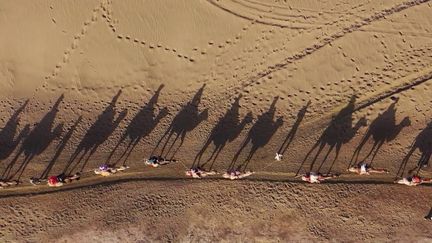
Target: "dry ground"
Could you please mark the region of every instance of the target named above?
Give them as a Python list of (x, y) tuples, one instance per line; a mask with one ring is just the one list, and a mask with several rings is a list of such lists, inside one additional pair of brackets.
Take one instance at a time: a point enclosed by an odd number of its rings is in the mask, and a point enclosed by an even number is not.
[(380, 242), (388, 241), (407, 242), (431, 241), (432, 224), (422, 218), (429, 209), (427, 204), (431, 199), (430, 188), (422, 187), (407, 189), (396, 185), (334, 184), (314, 186), (289, 182), (263, 181), (245, 181), (237, 182), (214, 180), (194, 181), (176, 180), (154, 181), (136, 179), (127, 182), (99, 185), (51, 193), (3, 198), (1, 212), (5, 220), (2, 224), (2, 239), (21, 242), (36, 241), (61, 242), (130, 242), (169, 241), (182, 242), (199, 241), (203, 242), (214, 241), (234, 242), (245, 241), (271, 242), (286, 241), (304, 242), (309, 241)]
[[(126, 240), (195, 240), (258, 241), (279, 240), (354, 241), (427, 240), (431, 224), (421, 219), (431, 206), (429, 187), (408, 188), (387, 184), (397, 176), (406, 176), (417, 164), (427, 163), (432, 153), (431, 97), (432, 71), (432, 2), (428, 0), (323, 1), (287, 0), (136, 0), (118, 1), (104, 0), (50, 1), (2, 0), (0, 7), (0, 177), (23, 180), (21, 187), (0, 191), (2, 204), (0, 221), (2, 240), (20, 241), (113, 239), (118, 236)], [(314, 187), (290, 181), (295, 173), (314, 170), (344, 173), (349, 165), (363, 160), (391, 170), (389, 175), (364, 179), (343, 176), (340, 183)], [(224, 172), (230, 166), (257, 171), (255, 180), (236, 183), (215, 180), (199, 182), (169, 180), (182, 177), (184, 170), (195, 163)], [(88, 171), (108, 160), (120, 164), (126, 161), (133, 169), (123, 176), (135, 178), (162, 177), (168, 181), (129, 181), (107, 185), (89, 186), (99, 181), (89, 177)], [(70, 173), (83, 170), (87, 177), (72, 190), (43, 193), (47, 188), (29, 188), (28, 177), (55, 175), (65, 170)], [(178, 158), (182, 163), (154, 171), (144, 168), (141, 161), (152, 154)], [(275, 162), (273, 158), (277, 151), (284, 153), (283, 162)], [(430, 167), (418, 171), (423, 176), (431, 176)], [(30, 190), (41, 195), (18, 196)], [(348, 184), (355, 179), (359, 184)]]

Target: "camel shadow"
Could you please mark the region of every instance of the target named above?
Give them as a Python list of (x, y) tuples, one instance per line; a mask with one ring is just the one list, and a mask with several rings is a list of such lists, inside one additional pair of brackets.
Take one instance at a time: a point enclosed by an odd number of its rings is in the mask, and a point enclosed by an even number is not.
[(27, 136), (29, 132), (29, 128), (28, 124), (16, 137), (20, 120), (20, 116), (29, 102), (27, 99), (24, 104), (19, 107), (10, 118), (2, 129), (0, 133), (0, 160), (4, 160), (8, 158), (15, 150), (18, 145), (23, 139), (23, 138)]
[(409, 151), (402, 161), (398, 170), (396, 177), (400, 176), (403, 177), (406, 167), (410, 159), (413, 154), (417, 149), (420, 151), (421, 155), (415, 167), (409, 171), (410, 174), (415, 171), (418, 173), (421, 168), (429, 165), (430, 158), (432, 154), (432, 120), (416, 137), (414, 141), (411, 145), (411, 147)]
[(322, 161), (318, 168), (319, 172), (331, 153), (335, 148), (335, 156), (329, 168), (328, 173), (330, 172), (336, 162), (343, 144), (348, 143), (355, 135), (360, 128), (367, 125), (366, 117), (361, 118), (353, 127), (353, 119), (352, 114), (354, 111), (356, 98), (354, 94), (348, 103), (337, 115), (333, 117), (330, 123), (324, 131), (318, 140), (308, 152), (296, 174), (297, 175), (299, 174), (305, 163), (311, 154), (318, 148), (318, 149), (311, 163), (308, 171), (312, 171), (318, 157), (321, 153), (327, 144), (329, 148)]
[(384, 144), (389, 142), (395, 139), (405, 127), (410, 126), (410, 121), (409, 117), (405, 117), (399, 124), (396, 124), (396, 105), (399, 100), (395, 100), (390, 106), (371, 123), (366, 133), (357, 147), (350, 161), (348, 168), (358, 163), (359, 161), (359, 155), (367, 142), (371, 137), (374, 141), (373, 146), (362, 161), (366, 161), (372, 154), (369, 165), (371, 165), (380, 149)]
[[(220, 152), (224, 149), (227, 144), (233, 141), (239, 136), (241, 132), (247, 124), (252, 122), (252, 114), (250, 111), (241, 121), (239, 112), (241, 95), (236, 97), (234, 102), (231, 107), (219, 120), (212, 130), (205, 143), (201, 149), (195, 157), (194, 162), (191, 168), (199, 167), (203, 167), (212, 160), (209, 170), (211, 170)], [(205, 163), (201, 164), (200, 163), (203, 155), (213, 142), (214, 148), (212, 153)]]
[(56, 146), (54, 155), (44, 170), (41, 174), (39, 178), (41, 179), (45, 179), (47, 178), (56, 162), (66, 147), (67, 144), (70, 139), (75, 131), (77, 127), (82, 120), (82, 116), (80, 116), (77, 120), (63, 137)]
[(109, 105), (105, 109), (98, 117), (97, 119), (87, 131), (83, 138), (72, 155), (66, 166), (63, 171), (66, 174), (71, 174), (82, 162), (81, 168), (78, 170), (81, 172), (83, 171), (88, 162), (91, 157), (97, 150), (112, 134), (119, 125), (121, 121), (125, 118), (127, 114), (127, 110), (123, 110), (116, 118), (116, 111), (115, 107), (120, 95), (121, 95), (122, 91), (120, 89), (117, 94), (113, 98)]
[(120, 145), (124, 143), (127, 140), (129, 140), (126, 148), (121, 155), (113, 165), (118, 164), (123, 158), (123, 164), (125, 164), (130, 155), (139, 142), (144, 138), (149, 135), (161, 120), (168, 115), (168, 109), (165, 107), (156, 114), (156, 108), (157, 102), (164, 85), (160, 85), (157, 91), (149, 101), (135, 116), (131, 121), (126, 130), (113, 150), (109, 156), (108, 161), (110, 160)]
[[(208, 109), (203, 110), (205, 111), (200, 112), (198, 107), (201, 101), (201, 98), (205, 87), (205, 83), (197, 92), (194, 96), (191, 101), (186, 104), (177, 114), (168, 128), (162, 136), (153, 150), (151, 155), (154, 155), (156, 150), (158, 149), (164, 139), (166, 139), (161, 149), (160, 156), (167, 158), (171, 152), (171, 158), (172, 160), (179, 149), (180, 149), (184, 142), (187, 134), (198, 126), (202, 122), (208, 119)], [(179, 138), (180, 142), (176, 149), (172, 153), (172, 150)], [(172, 144), (167, 148), (169, 142)], [(174, 134), (176, 135), (174, 139), (172, 139)]]
[(278, 154), (283, 154), (287, 151), (295, 136), (300, 125), (304, 118), (311, 103), (310, 101), (300, 110), (299, 111), (297, 115), (297, 118), (290, 131), (284, 141), (280, 147), (278, 151)]
[[(15, 179), (19, 180), (28, 165), (32, 160), (36, 156), (42, 154), (52, 142), (52, 141), (60, 136), (62, 132), (63, 128), (63, 124), (59, 124), (54, 129), (54, 122), (56, 117), (59, 110), (59, 107), (62, 102), (64, 98), (64, 95), (61, 95), (56, 102), (49, 112), (41, 119), (29, 133), (29, 135), (24, 139), (20, 148), (16, 155), (8, 165), (5, 170), (3, 174), (3, 178), (11, 179), (17, 176), (19, 176)], [(13, 168), (22, 154), (24, 154), (24, 159), (16, 171), (12, 173)], [(25, 128), (29, 130), (29, 127)]]
[(278, 129), (282, 126), (283, 122), (282, 117), (278, 117), (275, 122), (274, 120), (276, 109), (276, 104), (278, 100), (278, 97), (275, 97), (272, 103), (267, 111), (258, 116), (256, 121), (249, 131), (240, 148), (233, 158), (229, 167), (229, 171), (235, 169), (237, 161), (240, 155), (245, 148), (251, 142), (252, 146), (247, 157), (244, 162), (239, 165), (236, 169), (246, 171), (247, 168), (251, 160), (258, 149), (263, 147), (267, 144)]

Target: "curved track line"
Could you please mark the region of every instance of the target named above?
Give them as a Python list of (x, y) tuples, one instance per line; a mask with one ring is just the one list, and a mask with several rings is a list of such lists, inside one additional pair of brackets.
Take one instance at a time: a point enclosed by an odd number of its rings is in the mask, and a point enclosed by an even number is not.
[(207, 0), (210, 4), (228, 13), (237, 17), (257, 23), (270, 26), (283, 28), (300, 29), (308, 29), (305, 27), (284, 25), (276, 23), (270, 23), (256, 19), (256, 18), (249, 17), (235, 12), (214, 2), (214, 0)]
[[(281, 21), (289, 21), (293, 19), (291, 18), (301, 19), (305, 19), (305, 17), (310, 18), (318, 18), (315, 16), (308, 16), (289, 14), (285, 14), (278, 12), (273, 11), (269, 12), (269, 11), (255, 6), (247, 1), (231, 0), (233, 2), (245, 8), (253, 10), (258, 12), (255, 14), (261, 15), (268, 18)], [(297, 21), (296, 23), (308, 25), (314, 25), (313, 23)], [(273, 15), (278, 16), (280, 17), (275, 17), (270, 15), (266, 15), (265, 13), (270, 13)], [(320, 24), (315, 24), (318, 25), (322, 25)], [(286, 18), (281, 18), (284, 17)]]
[[(390, 97), (401, 93), (412, 88), (432, 80), (432, 66), (429, 68), (424, 70), (419, 74), (417, 73), (394, 81), (396, 84), (391, 87), (386, 86), (386, 89), (382, 89), (373, 93), (368, 97), (364, 97), (356, 104), (354, 109), (352, 113), (347, 114), (347, 116), (355, 112), (359, 111), (383, 100)], [(329, 119), (337, 113), (342, 109), (344, 105), (342, 105), (335, 108), (327, 114), (324, 114), (317, 118), (313, 120), (304, 123), (301, 127), (307, 127), (319, 124), (321, 122), (326, 119)]]
[(308, 56), (311, 55), (326, 46), (335, 41), (344, 37), (348, 34), (352, 32), (357, 31), (361, 28), (383, 19), (391, 15), (419, 5), (425, 3), (432, 1), (430, 0), (415, 0), (403, 3), (391, 8), (383, 10), (369, 17), (363, 19), (359, 22), (351, 25), (351, 26), (344, 28), (340, 31), (331, 35), (331, 36), (323, 39), (321, 43), (317, 43), (310, 46), (306, 48), (298, 53), (287, 58), (283, 62), (270, 66), (265, 70), (252, 77), (251, 77), (246, 80), (238, 82), (243, 85), (242, 90), (247, 87), (254, 83), (256, 80), (261, 79), (275, 72), (283, 69), (290, 64), (303, 59)]
[[(60, 192), (67, 192), (87, 188), (91, 189), (100, 186), (106, 186), (126, 183), (131, 182), (157, 181), (166, 182), (197, 182), (201, 181), (212, 182), (224, 181), (228, 183), (240, 183), (237, 181), (232, 181), (222, 178), (215, 177), (211, 178), (194, 179), (181, 177), (162, 177), (152, 176), (148, 177), (140, 176), (131, 177), (123, 176), (115, 179), (105, 180), (98, 180), (92, 183), (86, 182), (76, 182), (67, 186), (58, 188), (52, 188), (45, 186), (42, 188), (38, 188), (39, 190), (35, 191), (33, 186), (24, 187), (19, 190), (11, 190), (0, 194), (0, 200), (2, 199), (16, 197), (27, 197), (32, 196), (45, 195)], [(349, 179), (355, 176), (343, 177), (337, 179), (325, 181), (324, 185), (347, 184), (381, 185), (390, 185), (399, 186), (394, 183), (392, 177), (386, 180), (382, 178), (378, 179), (359, 179), (358, 177), (353, 180)], [(307, 184), (298, 178), (291, 177), (285, 179), (275, 178), (276, 179), (268, 178), (245, 178), (239, 181), (241, 182), (257, 182), (280, 183), (303, 184)], [(420, 185), (423, 186), (431, 186), (429, 185)], [(320, 187), (320, 184), (315, 185)]]
[(347, 11), (354, 9), (356, 9), (365, 5), (365, 3), (361, 3), (350, 8), (351, 9), (345, 9), (344, 11), (338, 10), (340, 11), (322, 10), (321, 9), (319, 10), (306, 8), (292, 7), (287, 7), (280, 5), (276, 5), (264, 3), (252, 0), (243, 0), (244, 2), (248, 2), (253, 4), (271, 8), (289, 10), (298, 10), (306, 12), (320, 13), (333, 14), (343, 14), (341, 15), (347, 14), (346, 10)]

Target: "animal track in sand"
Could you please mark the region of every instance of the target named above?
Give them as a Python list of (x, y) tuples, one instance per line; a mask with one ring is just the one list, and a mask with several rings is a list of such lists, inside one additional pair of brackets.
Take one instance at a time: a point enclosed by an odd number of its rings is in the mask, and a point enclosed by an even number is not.
[(238, 88), (244, 87), (243, 83), (247, 86), (252, 85), (255, 81), (267, 76), (277, 71), (285, 68), (289, 65), (310, 55), (311, 55), (322, 48), (352, 32), (359, 30), (361, 27), (369, 25), (372, 23), (383, 19), (390, 15), (394, 14), (429, 1), (431, 0), (413, 0), (388, 8), (387, 8), (375, 13), (368, 17), (364, 17), (359, 21), (350, 24), (349, 27), (345, 27), (340, 30), (335, 31), (327, 37), (324, 38), (318, 42), (287, 58), (286, 57), (284, 61), (268, 67), (264, 70), (255, 75), (244, 80), (239, 82)]
[[(318, 30), (321, 35), (320, 26), (316, 26), (316, 28), (309, 28), (305, 30), (299, 30), (296, 32), (290, 31), (287, 28), (269, 27), (273, 29), (267, 30), (270, 34), (265, 34), (260, 37), (260, 39), (255, 40), (255, 43), (251, 47), (244, 49), (242, 57), (235, 57), (231, 59), (231, 62), (224, 61), (225, 67), (234, 66), (235, 74), (229, 75), (238, 80), (244, 79), (250, 73), (262, 68), (266, 68), (269, 66), (264, 66), (267, 60), (272, 60), (271, 55), (284, 55), (290, 45), (291, 40), (303, 34), (308, 34)], [(330, 23), (334, 24), (340, 21), (352, 20), (354, 14), (344, 10), (336, 14), (337, 16), (347, 16), (343, 18), (339, 17), (336, 21), (326, 20), (330, 25)], [(276, 34), (279, 35), (288, 36), (288, 38), (283, 38), (271, 37)], [(258, 23), (253, 20), (251, 22), (255, 23), (255, 26), (265, 26), (258, 22)], [(321, 14), (322, 10), (317, 11), (309, 11), (315, 14)], [(309, 48), (305, 51), (312, 54), (313, 48)], [(244, 65), (246, 59), (249, 62), (256, 62), (248, 65)], [(326, 14), (334, 15), (334, 12), (327, 11)], [(223, 70), (225, 68), (221, 65), (215, 65)], [(360, 8), (361, 4), (351, 9)], [(261, 58), (250, 58), (255, 57), (260, 54)], [(286, 34), (282, 33), (285, 30), (287, 30)], [(218, 78), (214, 77), (212, 78), (215, 80)], [(271, 40), (271, 44), (267, 43)], [(327, 38), (325, 36), (321, 38)]]
[(113, 17), (114, 13), (112, 9), (112, 1), (108, 0), (101, 3), (103, 13), (102, 16), (111, 32), (116, 35), (117, 39), (128, 42), (128, 43), (140, 45), (142, 48), (146, 47), (150, 50), (156, 50), (156, 49), (164, 51), (167, 53), (173, 54), (178, 57), (182, 59), (186, 60), (190, 62), (195, 62), (195, 58), (191, 56), (185, 54), (181, 54), (177, 53), (177, 49), (169, 47), (161, 43), (151, 43), (146, 40), (143, 40), (134, 36), (132, 38), (130, 35), (118, 34), (116, 33), (118, 32), (116, 26), (119, 22), (118, 20), (114, 20)]
[[(86, 20), (83, 24), (79, 33), (75, 35), (74, 36), (71, 44), (70, 47), (65, 50), (62, 56), (62, 60), (56, 65), (54, 69), (49, 75), (45, 76), (45, 80), (56, 77), (58, 74), (62, 69), (70, 60), (70, 58), (72, 54), (79, 46), (80, 41), (86, 36), (88, 29), (92, 25), (97, 22), (98, 17), (98, 13), (101, 9), (99, 7), (95, 7), (92, 12), (92, 16), (90, 20)], [(42, 87), (46, 89), (46, 83), (44, 83)]]
[[(241, 41), (247, 33), (251, 30), (255, 23), (255, 21), (251, 21), (246, 25), (233, 37), (229, 38), (224, 41), (217, 43), (212, 40), (209, 40), (206, 47), (210, 50), (215, 50), (215, 53), (216, 57), (219, 57), (230, 50), (232, 48), (236, 47)], [(207, 50), (203, 46), (202, 48), (194, 47), (192, 50), (196, 52), (200, 53), (203, 55), (207, 54)]]
[[(57, 63), (54, 69), (49, 75), (45, 76), (45, 80), (48, 80), (56, 77), (69, 61), (74, 51), (78, 49), (80, 43), (86, 36), (88, 29), (97, 22), (99, 17), (103, 18), (111, 32), (119, 39), (128, 41), (133, 44), (138, 44), (142, 46), (142, 47), (146, 46), (146, 41), (138, 38), (132, 38), (128, 35), (117, 34), (116, 24), (117, 25), (119, 20), (112, 20), (113, 12), (111, 8), (112, 1), (102, 1), (93, 9), (91, 18), (83, 23), (82, 27), (79, 32), (80, 33), (74, 35), (71, 45), (64, 51), (61, 62)], [(156, 46), (159, 49), (164, 50), (168, 53), (174, 53), (178, 57), (182, 57), (180, 58), (192, 62), (196, 62), (195, 58), (182, 54), (178, 54), (176, 49), (172, 49), (163, 45), (160, 43), (156, 44), (149, 44), (147, 45), (149, 49), (155, 49)], [(47, 88), (47, 84), (48, 83), (44, 82), (41, 88)], [(36, 91), (40, 90), (37, 87)]]
[[(336, 14), (341, 14), (339, 18), (335, 21), (330, 20), (326, 23), (333, 25), (341, 21), (348, 22), (349, 26), (356, 26), (351, 22), (356, 22), (352, 20), (360, 18), (351, 10), (363, 8), (367, 4), (362, 3), (356, 6), (355, 6), (349, 11), (346, 9)], [(279, 48), (275, 48), (269, 53), (263, 53), (263, 59), (267, 58), (274, 53), (279, 53), (286, 50), (287, 45), (285, 44), (290, 42), (286, 42)], [(308, 55), (313, 53), (321, 44), (314, 44), (313, 46), (305, 49), (304, 51), (304, 55)], [(327, 37), (325, 36), (318, 38), (318, 40), (322, 39), (324, 43), (330, 44), (329, 39), (330, 34), (327, 34)], [(310, 33), (313, 31), (318, 29), (318, 27), (314, 29), (312, 28), (306, 30), (306, 33)], [(271, 70), (278, 69), (279, 65), (270, 66)], [(352, 29), (341, 28), (349, 33)], [(266, 62), (260, 60), (259, 64), (262, 65)], [(252, 56), (253, 50), (249, 50), (249, 52)], [(299, 55), (294, 55), (301, 58), (303, 54)], [(382, 13), (388, 14), (386, 9)], [(417, 4), (414, 2), (408, 4), (408, 5), (413, 4)], [(299, 31), (298, 34), (302, 34), (302, 31)], [(256, 78), (251, 78), (251, 80), (256, 80)], [(400, 7), (404, 8), (403, 3)], [(358, 31), (359, 27), (356, 27)], [(280, 69), (285, 68), (284, 66)], [(334, 14), (336, 13), (328, 12)], [(367, 19), (366, 17), (362, 19)], [(237, 77), (240, 75), (236, 75)]]
[[(418, 72), (419, 65), (424, 68), (430, 68), (430, 64), (432, 61), (432, 54), (427, 54), (432, 52), (432, 47), (425, 46), (417, 49), (410, 49), (407, 51), (401, 51), (393, 56), (386, 59), (389, 64), (382, 70), (377, 70), (376, 72), (370, 71), (355, 75), (349, 78), (334, 82), (329, 82), (319, 87), (314, 86), (308, 94), (312, 94), (314, 98), (315, 103), (323, 103), (328, 105), (321, 106), (324, 110), (324, 111), (336, 106), (351, 94), (354, 93), (361, 94), (362, 97), (378, 97), (384, 93), (393, 92), (392, 90), (400, 94), (411, 89), (401, 89), (397, 91), (398, 88), (394, 88), (395, 82), (389, 81), (400, 79)], [(428, 90), (429, 83), (424, 82), (420, 80), (420, 82), (416, 79), (411, 79), (414, 83), (413, 88), (420, 84), (425, 83), (423, 90)], [(386, 73), (386, 69), (393, 70), (402, 70), (390, 75)], [(288, 97), (291, 99), (294, 95), (289, 94)], [(379, 98), (371, 98), (371, 100), (378, 99), (379, 101)], [(405, 82), (403, 84), (410, 85), (409, 83)], [(411, 100), (414, 97), (408, 96)], [(357, 84), (352, 85), (353, 81)], [(375, 103), (371, 102), (372, 106)], [(407, 62), (406, 60), (412, 60)], [(411, 65), (406, 65), (407, 63)]]

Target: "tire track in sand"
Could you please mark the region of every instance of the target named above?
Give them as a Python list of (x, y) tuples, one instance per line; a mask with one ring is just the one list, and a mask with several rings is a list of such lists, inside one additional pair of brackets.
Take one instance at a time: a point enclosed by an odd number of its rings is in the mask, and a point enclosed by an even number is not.
[[(355, 23), (333, 34), (329, 37), (323, 39), (322, 42), (315, 44), (290, 57), (286, 58), (285, 61), (269, 67), (264, 71), (252, 77), (241, 80), (230, 88), (238, 92), (244, 92), (246, 88), (253, 86), (258, 80), (259, 84), (268, 83), (270, 79), (260, 79), (285, 68), (289, 65), (314, 53), (324, 47), (352, 32), (356, 31), (360, 31), (362, 27), (369, 25), (376, 21), (382, 20), (391, 15), (425, 3), (430, 2), (430, 0), (414, 0), (401, 3), (389, 8), (380, 11), (368, 17), (363, 18)], [(361, 110), (385, 99), (403, 92), (411, 88), (432, 80), (432, 68), (427, 68), (413, 75), (402, 77), (392, 82), (385, 82), (390, 85), (387, 85), (364, 97), (360, 97), (354, 112)], [(342, 106), (338, 106), (334, 107), (328, 112), (323, 113), (321, 116), (306, 123), (303, 126), (307, 127), (323, 121), (335, 114)]]
[[(283, 59), (283, 61), (274, 65), (269, 66), (262, 71), (258, 72), (247, 73), (242, 77), (236, 74), (234, 78), (241, 77), (234, 83), (226, 87), (236, 93), (242, 93), (246, 92), (248, 88), (252, 87), (256, 84), (264, 84), (270, 82), (271, 79), (262, 79), (265, 77), (269, 76), (275, 72), (284, 69), (290, 65), (314, 53), (324, 47), (352, 32), (361, 30), (362, 27), (369, 25), (376, 21), (382, 20), (391, 15), (424, 3), (430, 2), (430, 0), (414, 0), (401, 3), (394, 6), (391, 6), (372, 14), (371, 16), (361, 18), (354, 23), (349, 23), (340, 29), (336, 31), (328, 37), (326, 37), (317, 43), (315, 43), (287, 58)], [(214, 0), (206, 0), (210, 3)], [(364, 6), (362, 4), (358, 6)], [(230, 95), (229, 93), (224, 95)]]
[(265, 25), (276, 27), (284, 28), (299, 29), (299, 30), (303, 29), (307, 29), (307, 27), (305, 26), (300, 25), (296, 26), (297, 25), (292, 25), (276, 23), (272, 23), (264, 21), (235, 12), (223, 6), (216, 3), (215, 4), (215, 0), (207, 0), (210, 4), (222, 10), (223, 11), (235, 16), (246, 20), (251, 21)]
[[(335, 33), (328, 37), (324, 38), (321, 42), (314, 44), (287, 58), (283, 61), (277, 64), (268, 67), (264, 70), (253, 76), (245, 80), (239, 82), (241, 85), (240, 89), (243, 91), (246, 87), (251, 86), (258, 80), (268, 76), (275, 72), (283, 69), (289, 65), (305, 58), (313, 54), (328, 45), (337, 40), (342, 38), (348, 34), (359, 30), (363, 27), (372, 24), (372, 23), (383, 19), (391, 15), (408, 9), (419, 5), (425, 3), (432, 1), (430, 0), (413, 0), (411, 1), (405, 2), (397, 5), (391, 8), (385, 9), (381, 11), (359, 21)], [(267, 81), (262, 80), (261, 84), (268, 81), (269, 79), (265, 80)]]

